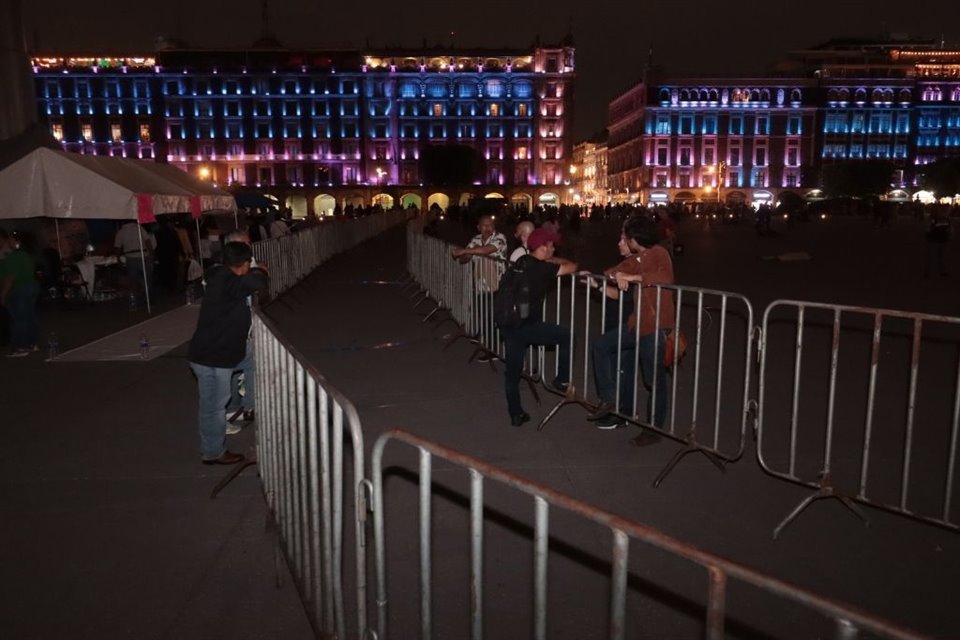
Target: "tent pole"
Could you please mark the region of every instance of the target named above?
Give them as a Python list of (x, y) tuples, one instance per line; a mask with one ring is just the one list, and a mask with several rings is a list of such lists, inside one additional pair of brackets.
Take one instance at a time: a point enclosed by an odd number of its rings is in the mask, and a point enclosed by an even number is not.
[(147, 275), (146, 263), (147, 257), (144, 251), (143, 238), (142, 236), (143, 230), (138, 220), (137, 224), (138, 226), (138, 238), (140, 249), (140, 257), (142, 264), (142, 271), (144, 280), (145, 292), (145, 297), (148, 315), (151, 314), (151, 304), (148, 280)]
[(195, 218), (197, 238), (198, 239), (197, 252), (197, 258), (202, 271), (204, 267), (201, 244), (202, 244), (200, 227), (199, 222), (199, 218)]
[(56, 218), (54, 218), (56, 231), (57, 243), (58, 253), (60, 257), (61, 263), (62, 264), (64, 257), (62, 252), (61, 241), (59, 226), (59, 220)]

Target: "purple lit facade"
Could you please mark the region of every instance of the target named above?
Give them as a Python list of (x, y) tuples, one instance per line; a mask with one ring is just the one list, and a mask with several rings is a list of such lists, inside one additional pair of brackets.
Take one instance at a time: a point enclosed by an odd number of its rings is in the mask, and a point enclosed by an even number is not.
[[(559, 45), (512, 51), (457, 50), (348, 52), (266, 50), (244, 51), (162, 51), (154, 55), (128, 58), (33, 57), (33, 67), (41, 116), (67, 151), (159, 160), (222, 184), (295, 187), (350, 185), (418, 185), (423, 181), (418, 160), (425, 146), (456, 143), (473, 147), (485, 161), (485, 185), (561, 187), (570, 160), (574, 70), (574, 47)], [(531, 190), (530, 205), (540, 189)]]

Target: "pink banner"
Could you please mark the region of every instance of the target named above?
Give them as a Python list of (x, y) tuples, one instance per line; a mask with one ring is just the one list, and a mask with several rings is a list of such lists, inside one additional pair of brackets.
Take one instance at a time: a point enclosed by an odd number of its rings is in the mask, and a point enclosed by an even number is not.
[(190, 197), (191, 216), (195, 219), (200, 218), (202, 213), (201, 198), (198, 194)]
[(153, 202), (153, 198), (152, 194), (137, 194), (137, 210), (138, 220), (141, 224), (155, 222), (156, 218), (154, 213)]

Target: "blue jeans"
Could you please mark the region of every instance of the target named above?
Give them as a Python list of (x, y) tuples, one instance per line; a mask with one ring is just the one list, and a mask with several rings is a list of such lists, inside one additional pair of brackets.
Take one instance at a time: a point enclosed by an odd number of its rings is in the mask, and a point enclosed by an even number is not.
[[(625, 394), (623, 390), (623, 379), (627, 373), (624, 369), (629, 368), (629, 379), (632, 384), (633, 373), (632, 368), (634, 356), (633, 349), (639, 347), (639, 358), (642, 377), (645, 387), (650, 391), (645, 419), (649, 422), (652, 415), (652, 424), (657, 427), (664, 427), (669, 410), (669, 396), (670, 378), (669, 373), (663, 365), (666, 337), (665, 331), (659, 331), (659, 344), (655, 344), (657, 340), (657, 333), (641, 336), (638, 343), (635, 338), (635, 331), (623, 325), (621, 337), (621, 394), (619, 412), (624, 413)], [(618, 347), (618, 333), (616, 329), (604, 334), (591, 346), (595, 382), (599, 398), (613, 404), (615, 400), (615, 392), (617, 383), (616, 370)], [(632, 409), (633, 396), (631, 392), (628, 397), (629, 408)], [(654, 383), (656, 388), (653, 393)]]
[[(253, 340), (248, 338), (246, 346), (246, 353), (244, 358), (234, 371), (230, 384), (230, 399), (226, 411), (232, 413), (242, 408), (245, 412), (255, 409), (255, 369), (253, 348)], [(239, 378), (238, 373), (242, 373), (244, 378), (244, 394), (241, 398), (239, 391)]]
[(560, 383), (569, 382), (570, 328), (537, 320), (523, 325), (515, 329), (503, 330), (501, 333), (506, 352), (505, 388), (508, 410), (511, 417), (519, 415), (523, 412), (520, 396), (519, 387), (524, 355), (530, 345), (557, 345), (558, 362), (558, 373), (556, 381)]
[(18, 286), (9, 291), (6, 307), (10, 317), (10, 341), (12, 349), (23, 349), (32, 347), (37, 345), (38, 337), (38, 320), (36, 306), (40, 288), (37, 282)]
[(201, 457), (205, 460), (215, 459), (225, 452), (226, 426), (225, 409), (230, 399), (230, 384), (234, 369), (210, 367), (191, 362), (190, 366), (197, 379), (199, 399), (198, 422), (200, 441)]

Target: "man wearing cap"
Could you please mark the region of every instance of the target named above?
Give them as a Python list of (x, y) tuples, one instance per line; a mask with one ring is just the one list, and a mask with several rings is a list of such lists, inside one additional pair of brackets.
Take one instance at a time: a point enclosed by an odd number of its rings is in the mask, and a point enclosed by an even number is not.
[(243, 461), (245, 456), (226, 451), (225, 442), (227, 421), (224, 413), (231, 396), (230, 386), (233, 373), (244, 359), (251, 321), (251, 311), (246, 297), (268, 286), (268, 277), (263, 268), (251, 268), (252, 252), (250, 246), (240, 242), (229, 242), (224, 245), (222, 264), (211, 268), (206, 275), (207, 284), (196, 329), (190, 343), (189, 352), (190, 366), (197, 379), (199, 398), (198, 422), (201, 447), (201, 461), (205, 464), (235, 464)]
[(554, 256), (555, 243), (559, 241), (559, 235), (549, 230), (540, 228), (532, 231), (527, 239), (528, 254), (519, 258), (517, 266), (523, 269), (525, 278), (530, 287), (529, 304), (533, 313), (517, 327), (501, 329), (501, 335), (505, 346), (506, 358), (505, 389), (507, 403), (512, 426), (519, 426), (530, 420), (530, 416), (523, 410), (519, 390), (524, 354), (530, 345), (557, 345), (558, 374), (549, 387), (556, 391), (566, 392), (569, 382), (569, 361), (571, 345), (571, 333), (569, 328), (543, 321), (541, 312), (544, 297), (554, 286), (557, 277), (577, 272), (577, 266), (575, 262)]

